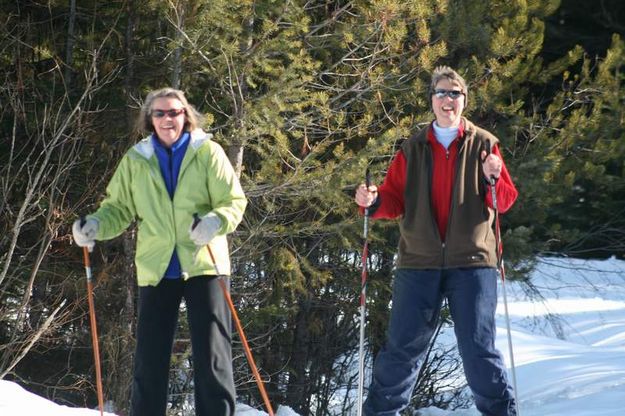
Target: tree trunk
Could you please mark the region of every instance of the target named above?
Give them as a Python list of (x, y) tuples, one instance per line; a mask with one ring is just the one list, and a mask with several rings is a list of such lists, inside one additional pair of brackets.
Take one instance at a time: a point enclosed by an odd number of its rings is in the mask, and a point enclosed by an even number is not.
[(286, 395), (286, 403), (300, 414), (307, 414), (307, 399), (305, 394), (306, 390), (307, 376), (308, 350), (309, 341), (308, 320), (311, 308), (309, 299), (304, 299), (299, 302), (300, 307), (295, 319), (296, 319), (293, 329), (293, 339), (290, 357), (288, 384)]
[(66, 48), (65, 60), (64, 75), (66, 85), (70, 85), (72, 80), (73, 52), (75, 41), (75, 32), (74, 34), (76, 15), (76, 0), (70, 0), (70, 7), (68, 21)]
[(172, 73), (171, 84), (173, 88), (179, 89), (181, 84), (182, 62), (182, 47), (184, 24), (185, 10), (184, 3), (177, 3), (176, 18), (176, 31), (174, 39), (176, 40), (176, 47), (173, 54)]

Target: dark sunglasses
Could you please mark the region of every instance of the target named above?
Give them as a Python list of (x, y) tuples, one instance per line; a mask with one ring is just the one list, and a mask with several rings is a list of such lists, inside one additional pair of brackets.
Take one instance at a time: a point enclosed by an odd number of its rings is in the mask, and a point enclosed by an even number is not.
[(435, 89), (433, 93), (437, 98), (441, 99), (445, 97), (446, 96), (453, 100), (458, 99), (461, 95), (465, 94), (461, 91), (455, 90)]
[(151, 115), (156, 118), (161, 118), (165, 116), (166, 115), (172, 118), (177, 117), (177, 116), (186, 112), (185, 109), (179, 109), (161, 110), (157, 109), (152, 111)]

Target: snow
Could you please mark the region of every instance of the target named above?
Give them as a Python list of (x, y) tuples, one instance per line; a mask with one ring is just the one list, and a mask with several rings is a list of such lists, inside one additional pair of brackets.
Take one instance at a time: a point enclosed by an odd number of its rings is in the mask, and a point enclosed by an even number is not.
[[(266, 412), (258, 410), (243, 404), (237, 404), (235, 416), (269, 416)], [(279, 406), (275, 412), (275, 416), (300, 416), (293, 411), (290, 407), (286, 406)]]
[[(72, 408), (56, 404), (53, 402), (33, 394), (27, 391), (17, 384), (10, 381), (0, 380), (0, 415), (7, 416), (91, 416), (101, 415), (99, 411), (86, 409)], [(114, 416), (110, 413), (105, 413), (106, 416)]]
[[(616, 259), (587, 261), (576, 259), (540, 258), (531, 280), (540, 297), (530, 296), (526, 288), (516, 282), (506, 282), (506, 286), (521, 410), (522, 416), (620, 416), (624, 414), (625, 380), (625, 262)], [(99, 411), (61, 406), (26, 391), (16, 383), (0, 380), (0, 414), (4, 416), (99, 416)], [(501, 287), (500, 290), (497, 345), (509, 366), (508, 345)], [(479, 416), (479, 412), (474, 408), (453, 411), (430, 408), (419, 410), (419, 416)], [(268, 414), (239, 403), (236, 416), (264, 416)], [(274, 404), (277, 416), (298, 416), (291, 408)]]

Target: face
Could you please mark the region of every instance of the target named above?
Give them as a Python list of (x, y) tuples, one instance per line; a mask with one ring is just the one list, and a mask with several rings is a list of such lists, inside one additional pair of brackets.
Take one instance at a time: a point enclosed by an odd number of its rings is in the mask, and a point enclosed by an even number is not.
[(151, 120), (156, 134), (165, 147), (171, 147), (180, 137), (184, 131), (185, 117), (184, 106), (177, 98), (169, 97), (159, 97), (154, 100), (151, 107)]
[[(465, 106), (465, 98), (464, 94), (460, 94), (454, 99), (446, 95), (440, 98), (435, 93), (431, 97), (433, 110), (436, 117), (437, 124), (441, 127), (456, 127), (460, 124), (462, 112)], [(448, 78), (443, 78), (436, 84), (435, 91), (439, 90), (454, 91), (462, 91), (462, 88), (458, 85), (451, 82)]]

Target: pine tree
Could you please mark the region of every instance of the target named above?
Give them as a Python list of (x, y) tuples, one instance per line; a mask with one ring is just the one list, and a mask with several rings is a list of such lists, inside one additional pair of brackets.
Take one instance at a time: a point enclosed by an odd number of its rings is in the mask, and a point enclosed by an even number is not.
[(579, 75), (565, 72), (562, 77), (563, 90), (558, 93), (548, 109), (549, 128), (553, 132), (550, 152), (546, 155), (552, 167), (546, 172), (546, 180), (554, 192), (551, 201), (551, 208), (546, 214), (544, 226), (540, 231), (544, 239), (551, 243), (544, 249), (554, 252), (560, 252), (579, 257), (602, 257), (612, 255), (623, 256), (623, 246), (622, 239), (625, 228), (622, 220), (623, 204), (623, 160), (624, 154), (623, 127), (624, 119), (622, 110), (624, 81), (622, 70), (625, 63), (623, 39), (615, 35), (605, 57), (597, 61), (585, 56)]

